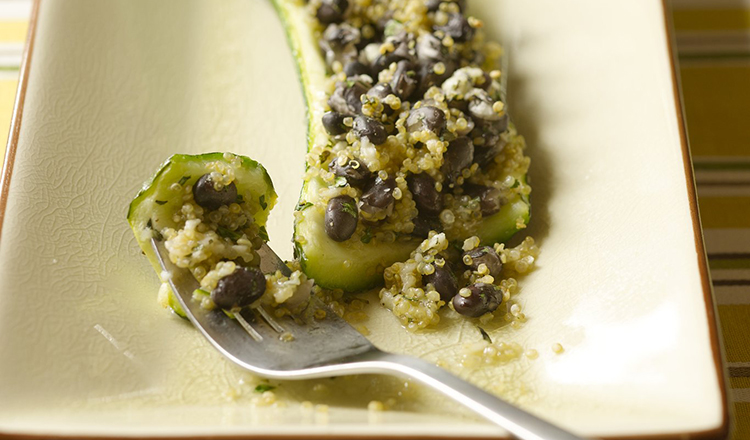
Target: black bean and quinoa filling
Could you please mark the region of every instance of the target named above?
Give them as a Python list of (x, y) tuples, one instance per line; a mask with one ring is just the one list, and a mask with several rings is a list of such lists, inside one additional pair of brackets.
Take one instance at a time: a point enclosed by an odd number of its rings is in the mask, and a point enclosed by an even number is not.
[(427, 238), (430, 230), (444, 232), (450, 241), (471, 236), (483, 218), (493, 215), (515, 194), (529, 195), (530, 186), (512, 176), (525, 175), (530, 160), (523, 155), (524, 141), (516, 133), (505, 110), (500, 81), (502, 73), (496, 69), (503, 50), (498, 44), (486, 41), (481, 31), (482, 21), (464, 14), (465, 1), (385, 0), (310, 0), (308, 7), (318, 22), (320, 47), (330, 72), (328, 108), (321, 121), (329, 136), (328, 144), (314, 146), (307, 157), (307, 178), (320, 177), (327, 185), (316, 202), (325, 210), (325, 231), (335, 241), (362, 240), (393, 241), (401, 237)]
[[(256, 206), (247, 202), (238, 192), (236, 184), (236, 172), (241, 166), (240, 157), (225, 152), (224, 159), (208, 163), (206, 167), (208, 172), (200, 176), (184, 176), (179, 180), (171, 183), (169, 190), (182, 201), (181, 207), (172, 214), (173, 227), (166, 227), (156, 232), (164, 241), (170, 260), (179, 267), (188, 269), (200, 284), (193, 296), (206, 309), (220, 308), (232, 313), (254, 304), (264, 304), (277, 309), (281, 314), (288, 313), (291, 305), (299, 303), (298, 298), (293, 299), (306, 279), (305, 275), (298, 270), (288, 277), (282, 276), (280, 272), (264, 275), (259, 268), (260, 260), (257, 251), (268, 238), (264, 227), (260, 227), (254, 220)], [(176, 307), (174, 301), (170, 301), (171, 290), (165, 278), (158, 297), (164, 306)], [(163, 273), (162, 278), (169, 277)]]
[[(530, 270), (539, 251), (530, 237), (516, 248), (506, 249), (504, 245), (482, 246), (474, 235), (483, 220), (497, 213), (510, 200), (518, 195), (527, 196), (531, 190), (523, 178), (529, 168), (529, 158), (524, 155), (525, 144), (507, 115), (499, 67), (502, 47), (485, 39), (481, 21), (466, 14), (465, 0), (309, 0), (307, 7), (317, 26), (319, 45), (329, 72), (325, 114), (320, 121), (328, 135), (328, 144), (313, 145), (308, 155), (306, 180), (321, 179), (326, 185), (310, 205), (325, 211), (324, 226), (327, 236), (338, 243), (353, 240), (364, 242), (424, 239), (408, 260), (384, 269), (385, 287), (380, 294), (381, 300), (408, 329), (423, 328), (439, 321), (438, 309), (446, 304), (461, 315), (490, 319), (503, 301), (507, 303), (518, 285), (512, 276)], [(519, 229), (526, 225), (521, 217), (516, 221)]]

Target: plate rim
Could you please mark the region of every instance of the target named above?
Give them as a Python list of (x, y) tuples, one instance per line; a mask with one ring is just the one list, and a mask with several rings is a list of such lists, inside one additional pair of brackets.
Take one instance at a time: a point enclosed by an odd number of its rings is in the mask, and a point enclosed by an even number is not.
[[(664, 30), (666, 38), (671, 75), (672, 90), (686, 180), (690, 213), (703, 295), (707, 316), (709, 336), (720, 394), (721, 406), (721, 422), (716, 428), (706, 430), (649, 435), (597, 437), (609, 440), (639, 440), (643, 439), (666, 440), (688, 439), (703, 440), (720, 440), (729, 436), (730, 419), (726, 372), (724, 365), (724, 349), (717, 317), (716, 306), (708, 265), (697, 199), (697, 191), (684, 114), (684, 102), (681, 90), (677, 55), (674, 50), (675, 37), (672, 25), (671, 8), (668, 0), (661, 0)], [(451, 437), (431, 435), (403, 436), (385, 436), (376, 434), (358, 435), (334, 434), (291, 435), (287, 434), (273, 435), (225, 435), (217, 434), (198, 436), (174, 436), (78, 435), (70, 434), (54, 435), (0, 431), (0, 440), (60, 440), (75, 439), (98, 440), (171, 440), (206, 440), (213, 438), (231, 440), (248, 439), (301, 440), (345, 439), (364, 440), (390, 439), (421, 440), (462, 440), (462, 437)], [(10, 186), (23, 118), (23, 113), (31, 66), (40, 8), (43, 0), (33, 0), (25, 46), (19, 71), (19, 82), (12, 114), (9, 134), (0, 179), (0, 246)], [(506, 439), (510, 437), (496, 437)]]

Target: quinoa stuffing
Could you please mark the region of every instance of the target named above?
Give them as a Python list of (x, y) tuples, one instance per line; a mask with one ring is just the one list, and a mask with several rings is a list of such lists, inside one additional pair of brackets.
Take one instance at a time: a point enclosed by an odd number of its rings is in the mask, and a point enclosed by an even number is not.
[(483, 220), (496, 214), (508, 201), (519, 195), (526, 196), (531, 192), (524, 178), (530, 162), (523, 152), (526, 145), (507, 115), (500, 79), (503, 73), (498, 69), (502, 47), (485, 39), (481, 20), (465, 15), (466, 1), (400, 0), (310, 0), (307, 6), (328, 72), (324, 113), (320, 121), (328, 136), (311, 147), (307, 157), (306, 181), (318, 179), (321, 188), (303, 201), (304, 208), (322, 211), (326, 235), (335, 241), (389, 242), (427, 238), (429, 230), (442, 231), (449, 242), (475, 234)]
[(431, 231), (428, 238), (413, 252), (407, 261), (395, 263), (384, 272), (385, 286), (380, 292), (381, 303), (391, 311), (408, 330), (416, 330), (435, 325), (440, 321), (439, 309), (447, 305), (457, 313), (487, 323), (500, 314), (514, 327), (520, 326), (526, 319), (519, 304), (511, 302), (512, 296), (518, 292), (518, 283), (515, 277), (533, 269), (539, 250), (532, 238), (528, 237), (516, 247), (506, 248), (503, 243), (492, 246), (479, 246), (480, 240), (475, 236), (463, 241), (462, 254), (450, 246), (445, 234)]
[[(275, 309), (278, 314), (291, 313), (303, 304), (309, 289), (308, 278), (298, 269), (287, 278), (280, 273), (263, 274), (259, 268), (260, 258), (257, 251), (268, 238), (264, 225), (276, 198), (270, 179), (261, 165), (247, 158), (229, 153), (211, 153), (197, 156), (175, 155), (166, 162), (154, 179), (136, 198), (131, 207), (129, 218), (134, 228), (139, 227), (140, 241), (145, 244), (153, 237), (163, 242), (172, 263), (189, 271), (201, 286), (193, 293), (193, 299), (207, 309), (221, 308), (231, 314), (251, 305), (265, 305)], [(168, 284), (169, 273), (162, 273), (162, 285), (159, 292), (159, 302), (184, 316)], [(144, 219), (148, 219), (145, 225), (135, 223)], [(140, 216), (131, 215), (135, 211), (142, 211)]]

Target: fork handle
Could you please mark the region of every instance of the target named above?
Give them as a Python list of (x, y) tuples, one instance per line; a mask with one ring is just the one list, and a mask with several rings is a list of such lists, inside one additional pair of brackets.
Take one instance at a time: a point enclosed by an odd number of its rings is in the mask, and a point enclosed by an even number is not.
[(581, 440), (581, 438), (533, 415), (511, 404), (430, 363), (414, 357), (375, 351), (370, 351), (359, 356), (354, 363), (370, 372), (394, 374), (411, 377), (451, 398), (504, 429), (517, 438), (525, 440)]

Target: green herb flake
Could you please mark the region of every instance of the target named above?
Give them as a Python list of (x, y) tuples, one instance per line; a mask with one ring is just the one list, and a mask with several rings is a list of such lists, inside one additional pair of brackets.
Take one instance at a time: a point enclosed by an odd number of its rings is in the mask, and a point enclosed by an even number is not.
[(242, 237), (243, 236), (239, 233), (231, 230), (223, 226), (218, 226), (216, 230), (217, 234), (222, 237), (236, 242), (238, 239)]
[(302, 211), (314, 205), (312, 204), (314, 203), (308, 202), (304, 203), (299, 203), (296, 208), (295, 210), (298, 211)]
[(210, 293), (208, 291), (201, 289), (196, 289), (193, 293), (194, 296), (206, 296), (206, 297), (210, 296)]
[(343, 187), (347, 185), (347, 181), (345, 177), (341, 176), (334, 178), (334, 186), (337, 187)]
[(254, 391), (257, 393), (263, 393), (267, 391), (271, 391), (277, 387), (267, 384), (260, 384), (255, 387)]
[(261, 226), (258, 234), (261, 239), (266, 242), (270, 240), (269, 239), (268, 233), (265, 227), (266, 226)]
[(240, 204), (244, 203), (244, 197), (240, 194), (238, 194), (236, 199), (236, 203)]
[(361, 242), (367, 244), (368, 242), (369, 244), (372, 239), (372, 232), (370, 228), (366, 228), (362, 236), (361, 237)]
[(357, 219), (358, 217), (358, 213), (356, 205), (352, 202), (345, 202), (341, 204), (343, 211), (350, 215), (354, 218)]
[(183, 185), (192, 177), (190, 176), (182, 176), (178, 182), (179, 185)]
[(266, 210), (267, 206), (268, 206), (265, 200), (265, 195), (261, 195), (259, 198), (259, 203), (262, 209), (262, 210)]
[(167, 203), (167, 201), (159, 200), (155, 200), (155, 203), (159, 205), (163, 205)]
[(482, 328), (477, 326), (477, 328), (480, 332), (483, 340), (484, 340), (490, 343), (491, 345), (492, 341), (492, 340), (488, 333)]

